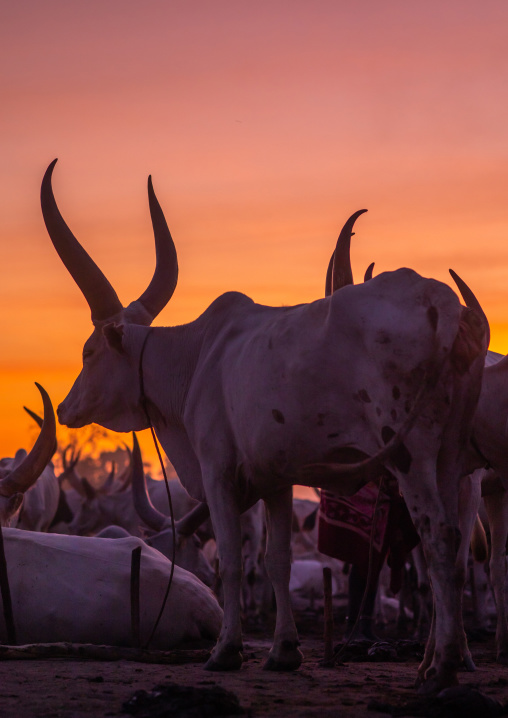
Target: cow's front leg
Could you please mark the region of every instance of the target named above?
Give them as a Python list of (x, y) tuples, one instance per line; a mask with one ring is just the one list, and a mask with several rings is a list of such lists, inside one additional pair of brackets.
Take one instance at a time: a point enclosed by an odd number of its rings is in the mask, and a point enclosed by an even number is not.
[(267, 544), (265, 562), (267, 572), (274, 589), (277, 609), (275, 633), (273, 645), (264, 667), (267, 670), (285, 671), (298, 669), (302, 660), (297, 631), (291, 606), (289, 588), (291, 565), (292, 494), (292, 487), (284, 491), (265, 499), (267, 534)]
[(217, 671), (240, 669), (242, 662), (242, 639), (240, 597), (242, 577), (241, 535), (240, 520), (240, 513), (236, 502), (230, 494), (222, 492), (219, 486), (216, 491), (207, 496), (211, 518), (216, 540), (219, 564), (219, 570), (222, 582), (224, 598), (224, 611), (222, 628), (217, 643), (212, 651), (211, 656), (205, 665), (205, 669)]

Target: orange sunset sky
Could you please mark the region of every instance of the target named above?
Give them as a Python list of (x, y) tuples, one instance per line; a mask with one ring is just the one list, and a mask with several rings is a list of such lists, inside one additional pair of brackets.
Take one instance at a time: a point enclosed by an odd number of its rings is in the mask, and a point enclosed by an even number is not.
[(352, 250), (355, 279), (360, 282), (367, 264), (376, 261), (375, 272), (406, 266), (451, 284), (447, 269), (452, 266), (474, 290), (490, 319), (493, 350), (508, 352), (508, 1), (430, 0), (423, 2), (364, 0), (260, 0), (251, 4), (240, 0), (57, 0), (18, 0), (3, 4), (0, 16), (1, 90), (0, 175), (2, 268), (0, 286), (0, 457), (31, 446), (36, 432), (22, 405), (42, 411), (34, 380), (44, 385), (56, 405), (64, 398), (80, 368), (82, 344), (91, 331), (89, 308), (54, 251), (43, 224), (39, 199), (40, 182), (49, 161), (59, 158), (54, 174), (54, 192), (65, 219), (127, 303), (140, 295), (153, 273), (154, 253), (145, 185), (150, 172), (179, 253), (180, 274), (176, 294), (154, 324), (179, 324), (196, 318), (219, 293), (235, 288), (262, 303), (277, 305), (298, 303), (322, 297), (327, 263), (343, 221), (358, 208), (370, 210), (358, 220)]

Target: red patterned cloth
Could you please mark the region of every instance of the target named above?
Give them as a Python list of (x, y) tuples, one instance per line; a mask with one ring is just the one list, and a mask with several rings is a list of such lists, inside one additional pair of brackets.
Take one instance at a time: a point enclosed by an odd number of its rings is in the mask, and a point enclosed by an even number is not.
[(370, 482), (351, 497), (338, 496), (322, 489), (319, 513), (318, 536), (318, 550), (327, 555), (357, 566), (362, 575), (367, 578), (372, 527), (374, 532), (372, 539), (372, 584), (376, 581), (385, 559), (388, 555), (388, 563), (392, 569), (391, 588), (395, 594), (400, 588), (400, 574), (406, 555), (418, 543), (419, 539), (404, 502), (397, 489), (393, 487), (393, 481), (384, 481), (380, 491), (377, 482)]

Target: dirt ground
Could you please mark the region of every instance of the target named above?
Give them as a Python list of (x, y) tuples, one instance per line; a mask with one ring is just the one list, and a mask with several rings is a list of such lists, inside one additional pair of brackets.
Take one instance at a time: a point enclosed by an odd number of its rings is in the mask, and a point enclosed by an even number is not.
[[(301, 669), (293, 673), (272, 673), (261, 670), (270, 646), (271, 629), (247, 633), (244, 652), (245, 662), (240, 671), (228, 673), (211, 673), (204, 671), (201, 663), (188, 663), (181, 665), (159, 665), (126, 661), (102, 662), (91, 660), (20, 660), (0, 662), (1, 690), (0, 714), (2, 718), (70, 718), (137, 715), (141, 718), (163, 716), (197, 718), (220, 715), (211, 711), (211, 698), (201, 698), (210, 711), (205, 713), (200, 709), (177, 712), (174, 708), (158, 711), (154, 706), (143, 712), (138, 698), (130, 707), (125, 705), (139, 690), (150, 691), (157, 685), (177, 684), (203, 690), (221, 687), (235, 694), (245, 716), (259, 717), (290, 716), (295, 718), (344, 716), (359, 718), (391, 715), (420, 716), (477, 715), (483, 717), (489, 714), (482, 708), (471, 714), (471, 696), (465, 698), (469, 712), (460, 708), (450, 713), (435, 713), (428, 703), (415, 703), (418, 698), (414, 685), (419, 658), (419, 647), (413, 643), (400, 643), (398, 660), (373, 661), (350, 654), (344, 657), (342, 664), (328, 669), (319, 665), (323, 658), (322, 617), (306, 615), (298, 619), (304, 660)], [(508, 703), (508, 668), (494, 663), (494, 646), (492, 637), (482, 636), (482, 641), (473, 639), (470, 644), (477, 666), (476, 673), (460, 673), (460, 685), (472, 687), (503, 704)], [(338, 625), (336, 632), (338, 641), (342, 633)], [(400, 650), (401, 645), (410, 650)]]

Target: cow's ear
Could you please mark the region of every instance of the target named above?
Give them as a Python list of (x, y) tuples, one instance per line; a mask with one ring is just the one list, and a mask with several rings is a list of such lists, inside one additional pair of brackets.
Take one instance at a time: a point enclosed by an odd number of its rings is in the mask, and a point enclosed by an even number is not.
[(120, 354), (124, 353), (123, 343), (124, 329), (123, 324), (113, 323), (108, 323), (103, 326), (103, 333), (109, 346)]

